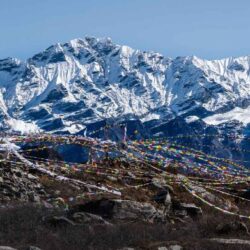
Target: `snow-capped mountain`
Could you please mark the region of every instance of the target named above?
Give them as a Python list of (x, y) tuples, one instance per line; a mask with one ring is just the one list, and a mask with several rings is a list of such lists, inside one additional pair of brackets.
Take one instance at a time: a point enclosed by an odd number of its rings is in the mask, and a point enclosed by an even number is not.
[(166, 135), (165, 125), (181, 120), (181, 127), (191, 127), (196, 123), (202, 124), (203, 129), (214, 125), (222, 127), (235, 121), (243, 131), (247, 126), (249, 120), (248, 116), (250, 108), (250, 57), (230, 58), (211, 61), (200, 59), (196, 57), (178, 57), (174, 59), (165, 57), (158, 53), (135, 50), (129, 47), (115, 44), (109, 38), (101, 39), (87, 37), (83, 39), (76, 39), (64, 44), (59, 43), (48, 48), (44, 51), (23, 62), (17, 59), (11, 58), (0, 60), (0, 112), (1, 128), (30, 132), (43, 131), (57, 133), (83, 133), (97, 127), (104, 126), (104, 120), (132, 122), (138, 129), (143, 128), (145, 133)]

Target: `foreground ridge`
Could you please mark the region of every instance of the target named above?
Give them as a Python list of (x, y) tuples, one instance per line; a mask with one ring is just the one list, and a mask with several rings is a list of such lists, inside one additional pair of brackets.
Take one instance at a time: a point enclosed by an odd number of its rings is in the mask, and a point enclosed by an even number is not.
[[(36, 221), (36, 225), (42, 231), (51, 230), (61, 234), (67, 227), (69, 237), (73, 237), (73, 230), (78, 234), (71, 246), (66, 236), (56, 239), (61, 249), (83, 249), (79, 242), (80, 236), (84, 231), (86, 240), (93, 237), (93, 232), (112, 235), (117, 231), (120, 235), (128, 231), (140, 238), (132, 237), (130, 246), (140, 249), (158, 249), (164, 246), (169, 247), (174, 246), (187, 249), (200, 249), (210, 245), (217, 249), (224, 244), (241, 245), (247, 245), (249, 218), (249, 191), (250, 171), (242, 165), (223, 158), (219, 158), (177, 143), (175, 137), (141, 140), (125, 140), (121, 142), (106, 141), (82, 136), (44, 134), (23, 136), (15, 134), (6, 134), (0, 141), (0, 168), (2, 175), (0, 179), (0, 198), (1, 202), (0, 215), (0, 221), (3, 226), (9, 215), (18, 213), (21, 220), (30, 221), (24, 211), (29, 211), (33, 214), (32, 221)], [(69, 147), (76, 151), (76, 147), (81, 157), (81, 162), (67, 159)], [(127, 240), (107, 244), (110, 249), (117, 249), (128, 246)], [(196, 231), (193, 236), (189, 233), (189, 237), (194, 237), (191, 241), (185, 241), (182, 234), (187, 235), (188, 224)], [(46, 243), (38, 237), (34, 244), (46, 249), (55, 240)], [(104, 241), (88, 243), (83, 243), (95, 249), (103, 249)], [(0, 228), (4, 238), (0, 238), (0, 243), (5, 242), (9, 235), (7, 231)], [(164, 235), (144, 238), (146, 233), (152, 235), (160, 230)], [(241, 235), (238, 240), (230, 239), (235, 237)], [(180, 237), (175, 235), (174, 231), (179, 232)], [(226, 236), (230, 238), (226, 239), (217, 236)], [(206, 223), (211, 223), (212, 228)], [(194, 245), (189, 245), (192, 240)]]

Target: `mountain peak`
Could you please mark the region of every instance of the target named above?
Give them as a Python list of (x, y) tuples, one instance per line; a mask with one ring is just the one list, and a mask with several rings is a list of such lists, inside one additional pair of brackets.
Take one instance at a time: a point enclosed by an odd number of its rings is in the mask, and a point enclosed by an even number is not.
[(86, 39), (84, 40), (88, 41), (88, 43), (92, 45), (92, 46), (98, 44), (110, 44), (112, 43), (112, 39), (109, 37), (101, 37), (99, 38), (88, 36), (84, 38)]
[(2, 94), (0, 106), (14, 119), (35, 122), (39, 128), (48, 131), (57, 132), (68, 131), (76, 133), (83, 129), (90, 123), (94, 123), (112, 117), (119, 118), (140, 116), (141, 122), (157, 119), (169, 119), (175, 116), (195, 116), (201, 118), (221, 112), (225, 112), (238, 106), (244, 109), (250, 102), (249, 67), (249, 57), (210, 61), (201, 59), (196, 56), (180, 57), (173, 59), (166, 58), (159, 53), (136, 50), (124, 45), (117, 45), (109, 38), (101, 38), (88, 37), (81, 39), (74, 39), (66, 43), (58, 43), (35, 55), (19, 68), (20, 60), (9, 58), (0, 61), (0, 90)]
[(82, 39), (83, 38), (78, 38), (70, 40), (69, 42), (64, 44), (66, 47), (69, 46), (73, 48), (87, 47), (94, 48), (104, 48), (108, 46), (115, 46), (112, 41), (111, 38), (107, 37), (108, 38), (99, 38), (87, 36), (86, 37)]

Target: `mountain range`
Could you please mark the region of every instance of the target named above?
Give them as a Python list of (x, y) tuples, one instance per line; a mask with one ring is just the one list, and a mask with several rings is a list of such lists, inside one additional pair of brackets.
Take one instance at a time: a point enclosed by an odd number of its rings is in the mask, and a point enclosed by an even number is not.
[(0, 61), (0, 131), (15, 131), (23, 133), (33, 133), (42, 132), (86, 135), (118, 140), (124, 136), (126, 126), (127, 136), (133, 139), (144, 137), (150, 138), (189, 135), (189, 141), (182, 138), (181, 142), (220, 156), (246, 161), (250, 159), (247, 153), (250, 116), (250, 56), (217, 60), (204, 60), (194, 56), (178, 57), (173, 59), (154, 52), (146, 52), (115, 44), (110, 38), (99, 38), (87, 37), (83, 39), (75, 39), (68, 42), (54, 45), (24, 61), (13, 58), (7, 58)]

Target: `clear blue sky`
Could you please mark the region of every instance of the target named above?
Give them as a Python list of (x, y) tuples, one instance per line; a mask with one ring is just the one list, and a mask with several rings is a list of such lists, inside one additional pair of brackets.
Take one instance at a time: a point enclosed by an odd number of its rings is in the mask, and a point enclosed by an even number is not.
[(65, 42), (71, 39), (89, 36), (103, 37), (108, 36), (116, 43), (129, 45), (134, 48), (157, 51), (167, 56), (173, 57), (187, 55), (196, 55), (203, 58), (212, 59), (233, 56), (250, 55), (250, 0), (0, 0), (0, 59), (10, 56), (25, 59), (57, 42)]

